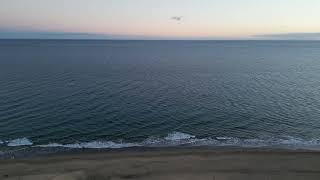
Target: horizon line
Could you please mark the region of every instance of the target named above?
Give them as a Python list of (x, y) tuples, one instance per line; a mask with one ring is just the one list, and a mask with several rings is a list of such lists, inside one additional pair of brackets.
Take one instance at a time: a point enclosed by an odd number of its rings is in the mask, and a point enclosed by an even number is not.
[(100, 33), (80, 32), (66, 32), (44, 31), (18, 31), (6, 29), (0, 29), (0, 39), (29, 39), (60, 40), (58, 39), (67, 40), (121, 40), (167, 40), (180, 41), (178, 40), (187, 41), (199, 41), (222, 40), (222, 41), (229, 40), (233, 41), (236, 40), (246, 40), (244, 41), (253, 40), (284, 40), (301, 41), (305, 40), (316, 41), (320, 40), (320, 32), (311, 32), (289, 33), (282, 33), (262, 34), (258, 34), (243, 36), (236, 37), (228, 36), (222, 37), (216, 36), (182, 36), (151, 36), (145, 35), (123, 34), (104, 34)]
[(56, 41), (63, 40), (70, 40), (75, 41), (79, 40), (84, 41), (92, 41), (90, 40), (99, 41), (320, 41), (320, 39), (239, 39), (241, 38), (237, 39), (125, 39), (117, 38), (111, 39), (113, 38), (107, 39), (109, 38), (104, 39), (100, 38), (0, 38), (0, 40), (58, 40)]

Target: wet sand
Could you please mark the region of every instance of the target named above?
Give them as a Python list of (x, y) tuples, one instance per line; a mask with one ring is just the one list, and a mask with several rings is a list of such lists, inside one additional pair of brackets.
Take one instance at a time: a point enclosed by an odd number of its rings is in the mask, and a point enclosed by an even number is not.
[(4, 160), (0, 161), (0, 179), (11, 180), (111, 180), (130, 179), (153, 180), (240, 180), (320, 180), (320, 152), (302, 151), (266, 150), (241, 150), (207, 149), (201, 148), (183, 149), (134, 150), (125, 150), (101, 152), (90, 151), (90, 152), (56, 155), (26, 159), (10, 160)]

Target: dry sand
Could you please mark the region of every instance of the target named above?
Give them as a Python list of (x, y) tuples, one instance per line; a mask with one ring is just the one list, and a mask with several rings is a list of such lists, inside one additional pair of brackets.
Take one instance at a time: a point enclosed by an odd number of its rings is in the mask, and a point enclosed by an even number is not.
[(130, 179), (155, 180), (239, 180), (310, 180), (320, 180), (320, 153), (318, 152), (255, 150), (217, 150), (200, 148), (198, 149), (170, 149), (139, 151), (133, 150), (102, 152), (79, 153), (50, 156), (22, 160), (6, 160), (0, 161), (0, 179), (11, 180), (107, 180)]

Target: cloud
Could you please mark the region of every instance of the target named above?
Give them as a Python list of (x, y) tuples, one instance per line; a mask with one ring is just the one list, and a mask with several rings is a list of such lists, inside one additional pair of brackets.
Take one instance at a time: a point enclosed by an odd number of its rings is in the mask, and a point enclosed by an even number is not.
[(42, 32), (22, 31), (16, 31), (0, 30), (0, 39), (106, 39), (109, 37), (106, 35), (102, 34), (88, 33), (68, 32)]
[(89, 39), (96, 40), (114, 40), (112, 39), (119, 40), (131, 40), (150, 39), (158, 39), (158, 37), (151, 37), (139, 35), (135, 35), (115, 34), (103, 34), (95, 33), (63, 32), (58, 32), (36, 31), (18, 31), (14, 30), (0, 29), (0, 39), (76, 39), (74, 40), (79, 39), (87, 40), (85, 39), (91, 40)]
[(174, 16), (169, 19), (176, 21), (180, 21), (184, 18), (181, 16)]
[(59, 40), (64, 39), (74, 39), (74, 40), (78, 39), (82, 40), (172, 40), (193, 39), (198, 39), (196, 38), (185, 37), (163, 36), (154, 36), (127, 34), (108, 34), (90, 33), (68, 32), (59, 32), (37, 31), (21, 31), (6, 29), (1, 29), (0, 27), (0, 40), (3, 39), (55, 39)]
[(255, 35), (254, 38), (264, 39), (279, 40), (320, 40), (320, 33), (287, 33), (281, 34), (282, 33), (278, 34), (269, 34)]

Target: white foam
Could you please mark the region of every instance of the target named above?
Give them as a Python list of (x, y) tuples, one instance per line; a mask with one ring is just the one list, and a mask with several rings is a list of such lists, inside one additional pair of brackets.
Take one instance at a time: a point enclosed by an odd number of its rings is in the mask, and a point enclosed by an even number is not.
[(58, 143), (49, 143), (51, 144), (41, 145), (36, 145), (39, 147), (45, 147), (43, 148), (49, 147), (47, 148), (54, 147), (63, 147), (63, 145)]
[[(53, 147), (76, 148), (100, 149), (103, 148), (108, 149), (112, 149), (132, 147), (163, 147), (186, 146), (203, 146), (224, 147), (228, 147), (232, 146), (239, 147), (251, 148), (268, 147), (273, 148), (298, 149), (296, 148), (305, 149), (320, 150), (320, 139), (305, 139), (287, 136), (278, 138), (270, 137), (246, 139), (243, 139), (235, 137), (218, 137), (198, 138), (195, 136), (190, 134), (179, 132), (173, 132), (164, 137), (151, 137), (139, 142), (128, 142), (100, 140), (93, 141), (87, 142), (83, 142), (70, 144), (66, 144), (52, 143), (44, 145), (37, 145), (37, 147), (41, 147), (48, 148)], [(9, 141), (5, 141), (4, 144), (8, 146), (19, 146), (32, 145), (32, 142), (26, 138), (17, 139)]]
[(67, 144), (63, 145), (64, 144), (53, 143), (45, 145), (40, 145), (37, 147), (61, 147), (77, 149), (79, 148), (96, 149), (108, 148), (113, 149), (123, 148), (139, 146), (139, 144), (133, 143), (117, 143), (110, 141), (91, 141), (93, 142), (88, 142), (71, 144)]
[(223, 137), (219, 137), (215, 139), (218, 139), (221, 144), (221, 146), (233, 146), (241, 143), (241, 140), (239, 138), (231, 137), (225, 137), (221, 138)]
[(179, 132), (172, 132), (174, 133), (169, 133), (165, 138), (161, 138), (151, 137), (141, 142), (131, 143), (122, 142), (118, 143), (111, 141), (95, 141), (79, 143), (70, 144), (66, 144), (52, 143), (44, 145), (38, 145), (38, 147), (56, 147), (75, 148), (73, 149), (80, 148), (97, 149), (104, 148), (117, 149), (117, 148), (138, 147), (142, 146), (147, 147), (165, 147), (182, 145), (195, 143), (195, 141), (202, 141), (194, 137), (196, 136), (188, 134)]
[(4, 144), (4, 141), (0, 140), (0, 145)]
[(196, 138), (194, 137), (196, 136), (185, 133), (179, 132), (172, 132), (174, 133), (170, 133), (166, 136), (168, 137), (165, 137), (165, 140), (172, 141), (176, 141), (189, 139)]
[(25, 146), (32, 145), (33, 143), (32, 141), (26, 138), (18, 138), (20, 139), (16, 139), (7, 141), (7, 146)]
[(187, 134), (188, 133), (176, 132), (172, 132), (174, 133), (169, 133), (166, 137), (162, 138), (154, 138), (152, 137), (147, 139), (141, 143), (139, 143), (143, 146), (150, 147), (168, 147), (185, 145), (192, 144), (201, 139), (195, 139), (197, 138), (193, 135)]

